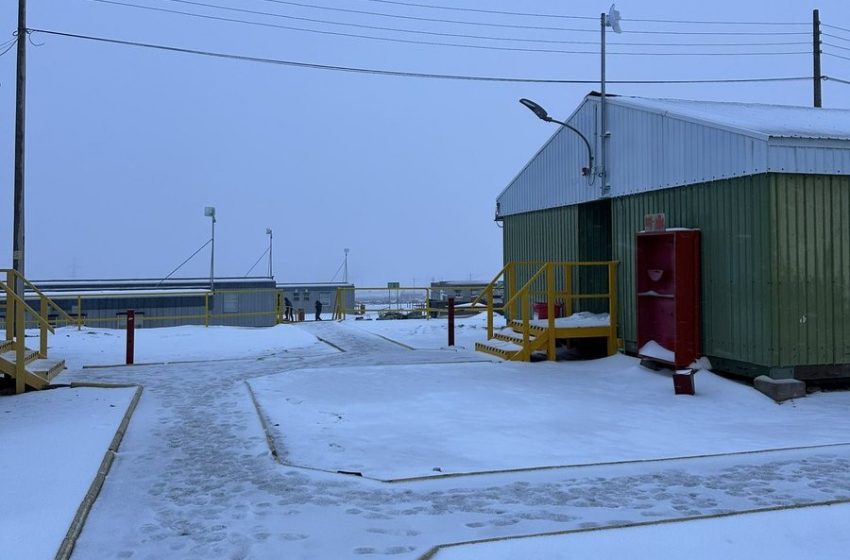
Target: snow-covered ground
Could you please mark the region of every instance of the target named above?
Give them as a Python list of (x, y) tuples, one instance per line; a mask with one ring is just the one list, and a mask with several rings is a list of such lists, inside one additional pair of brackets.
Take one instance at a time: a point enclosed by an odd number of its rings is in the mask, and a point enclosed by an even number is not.
[(62, 388), (10, 397), (0, 397), (0, 470), (5, 480), (0, 489), (0, 559), (53, 558), (94, 478), (109, 446), (135, 393), (136, 388)]
[(525, 538), (445, 548), (435, 555), (433, 560), (504, 560), (529, 559), (570, 560), (578, 558), (627, 558), (631, 560), (653, 560), (671, 558), (697, 560), (709, 559), (744, 560), (767, 558), (774, 560), (799, 560), (805, 558), (843, 558), (850, 548), (850, 533), (846, 530), (850, 515), (850, 504), (780, 510), (685, 522), (666, 523), (618, 529), (595, 530), (562, 535)]
[[(702, 371), (695, 376), (696, 396), (674, 396), (670, 375), (641, 369), (632, 358), (620, 356), (597, 361), (521, 364), (499, 362), (466, 349), (486, 337), (480, 315), (457, 333), (473, 333), (455, 348), (445, 348), (445, 320), (313, 322), (265, 329), (197, 328), (138, 330), (137, 362), (160, 362), (133, 367), (80, 368), (84, 365), (123, 363), (123, 332), (61, 330), (50, 342), (52, 357), (68, 357), (71, 367), (54, 382), (86, 381), (142, 384), (145, 388), (120, 449), (74, 549), (73, 558), (294, 558), (335, 560), (389, 555), (415, 560), (437, 545), (830, 502), (850, 502), (849, 392), (816, 393), (778, 406), (748, 386)], [(0, 558), (50, 558), (67, 532), (69, 519), (91, 483), (132, 390), (62, 389), (0, 398), (0, 464), (7, 479), (0, 489)], [(749, 551), (734, 523), (799, 540), (806, 557), (842, 558), (846, 548), (799, 525), (822, 523), (826, 531), (847, 517), (846, 505), (821, 512), (811, 509), (708, 520), (535, 539), (446, 548), (436, 558), (560, 558), (561, 540), (597, 538), (598, 543), (562, 544), (582, 557), (620, 557), (618, 541), (633, 542), (661, 557), (735, 557), (727, 551)], [(390, 483), (315, 469), (360, 471), (373, 476), (428, 475), (424, 480)], [(555, 465), (568, 467), (434, 478), (439, 474)], [(60, 479), (58, 491), (40, 485), (49, 475)], [(703, 546), (677, 545), (699, 533)], [(105, 395), (109, 402), (81, 398), (75, 395)]]
[(637, 359), (621, 355), (589, 362), (469, 364), (452, 364), (310, 369), (253, 379), (250, 383), (269, 422), (278, 427), (272, 430), (291, 463), (331, 470), (357, 471), (382, 480), (449, 473), (667, 458), (850, 442), (850, 392), (822, 393), (782, 407), (752, 389), (707, 371), (695, 375), (696, 396), (675, 396), (670, 373), (658, 373), (640, 367)]
[[(327, 351), (313, 336), (290, 325), (284, 324), (269, 328), (257, 328), (185, 326), (178, 327), (137, 329), (134, 333), (134, 363), (139, 364), (158, 362), (260, 358), (297, 348), (317, 347), (319, 351)], [(65, 358), (68, 369), (76, 369), (86, 366), (117, 365), (126, 363), (126, 331), (114, 329), (62, 327), (49, 337), (48, 355)], [(37, 336), (37, 331), (33, 331), (27, 335)]]

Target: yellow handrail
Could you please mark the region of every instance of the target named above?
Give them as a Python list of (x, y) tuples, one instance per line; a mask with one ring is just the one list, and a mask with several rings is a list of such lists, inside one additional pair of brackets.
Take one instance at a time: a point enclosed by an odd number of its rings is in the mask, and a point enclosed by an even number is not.
[(25, 302), (25, 300), (16, 294), (13, 289), (6, 282), (0, 281), (0, 288), (5, 289), (7, 296), (7, 308), (9, 305), (9, 301), (14, 301), (16, 305), (21, 305), (25, 312), (28, 312), (36, 318), (38, 323), (52, 333), (55, 332), (47, 319), (43, 317)]
[(76, 323), (76, 321), (63, 309), (51, 299), (47, 296), (36, 286), (28, 280), (15, 269), (0, 269), (0, 272), (5, 272), (14, 276), (22, 280), (24, 285), (32, 289), (41, 299), (43, 304), (45, 303), (57, 311), (66, 318), (69, 323)]

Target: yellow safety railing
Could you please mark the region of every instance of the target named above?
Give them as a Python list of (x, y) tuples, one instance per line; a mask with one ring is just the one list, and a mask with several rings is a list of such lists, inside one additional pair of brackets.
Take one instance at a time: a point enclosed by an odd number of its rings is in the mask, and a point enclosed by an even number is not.
[[(26, 320), (27, 313), (34, 318), (40, 329), (40, 345), (38, 354), (40, 358), (47, 358), (47, 332), (53, 333), (54, 329), (47, 319), (47, 308), (52, 307), (59, 307), (54, 303), (14, 269), (0, 269), (0, 273), (6, 272), (6, 282), (0, 280), (0, 288), (5, 294), (4, 307), (5, 319), (5, 341), (12, 341), (15, 352), (15, 367), (16, 393), (21, 393), (25, 391), (26, 383), (26, 374), (25, 363), (26, 351), (25, 342)], [(41, 304), (39, 313), (28, 305), (23, 297), (16, 293), (16, 286), (28, 287), (39, 295)]]
[[(501, 309), (507, 321), (519, 322), (516, 326), (522, 334), (523, 348), (527, 348), (532, 334), (532, 315), (531, 304), (537, 300), (545, 299), (547, 312), (547, 330), (554, 334), (556, 325), (556, 308), (561, 307), (564, 316), (572, 316), (576, 300), (607, 300), (609, 323), (606, 333), (609, 355), (617, 351), (616, 320), (617, 316), (616, 261), (589, 262), (585, 261), (557, 262), (535, 261), (514, 261), (506, 264), (493, 279), (480, 297), (487, 296), (487, 332), (488, 340), (494, 338), (493, 313), (500, 309), (492, 305), (492, 291), (500, 279), (504, 281), (506, 299)], [(579, 293), (575, 288), (578, 279), (577, 268), (607, 268), (606, 289), (605, 293)], [(550, 335), (547, 344), (547, 358), (554, 360), (556, 337)], [(518, 278), (526, 274), (530, 274), (521, 287), (516, 289)], [(570, 335), (570, 329), (564, 329), (564, 333)]]
[[(210, 325), (240, 318), (253, 317), (270, 317), (274, 323), (283, 322), (284, 309), (280, 292), (274, 288), (240, 289), (207, 291), (145, 290), (135, 295), (132, 291), (110, 294), (88, 293), (77, 293), (69, 295), (53, 295), (52, 299), (48, 298), (57, 313), (56, 318), (51, 318), (56, 326), (72, 325), (81, 326), (115, 326), (119, 316), (92, 317), (86, 308), (86, 302), (93, 300), (101, 300), (137, 298), (202, 297), (204, 302), (197, 312), (160, 315), (137, 314), (137, 327), (142, 323), (173, 322), (177, 323)], [(274, 292), (273, 302), (266, 310), (235, 312), (214, 312), (211, 305), (213, 296), (220, 296), (228, 294), (259, 294)], [(57, 301), (70, 301), (74, 303), (70, 314), (57, 305)], [(49, 318), (45, 312), (44, 318)]]

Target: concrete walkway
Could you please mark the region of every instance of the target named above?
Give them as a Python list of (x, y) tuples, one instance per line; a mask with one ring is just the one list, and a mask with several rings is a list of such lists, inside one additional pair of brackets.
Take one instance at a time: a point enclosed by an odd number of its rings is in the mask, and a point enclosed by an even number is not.
[(384, 483), (281, 466), (272, 460), (261, 425), (244, 381), (252, 377), (310, 367), (481, 361), (483, 356), (469, 352), (412, 350), (343, 324), (326, 322), (301, 325), (337, 348), (321, 355), (303, 355), (293, 352), (265, 359), (66, 372), (59, 381), (136, 382), (146, 387), (118, 455), (75, 549), (73, 559), (132, 558), (274, 558), (335, 559), (390, 555), (400, 558), (417, 558), (432, 546), (442, 543), (734, 511), (850, 498), (850, 447), (643, 464), (633, 464), (480, 476), (389, 485)]

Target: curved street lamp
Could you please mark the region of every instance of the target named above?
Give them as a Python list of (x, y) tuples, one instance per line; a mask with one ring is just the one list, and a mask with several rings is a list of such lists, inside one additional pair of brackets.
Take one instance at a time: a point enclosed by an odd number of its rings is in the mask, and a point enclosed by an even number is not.
[(569, 129), (576, 133), (583, 141), (587, 147), (588, 155), (588, 167), (582, 170), (582, 175), (593, 173), (593, 158), (591, 146), (587, 138), (577, 129), (565, 122), (554, 119), (550, 117), (545, 109), (533, 101), (525, 98), (518, 100), (524, 106), (531, 110), (537, 117), (544, 121), (558, 124), (565, 128)]

